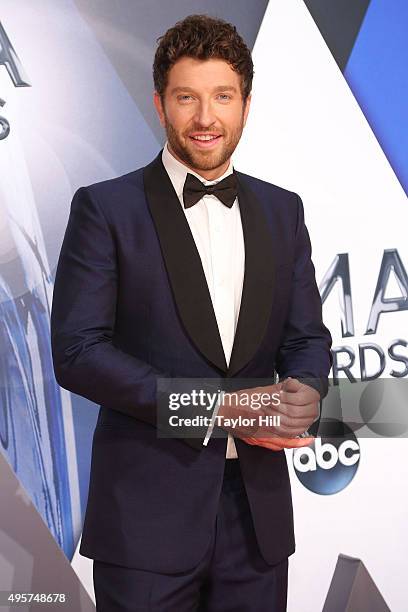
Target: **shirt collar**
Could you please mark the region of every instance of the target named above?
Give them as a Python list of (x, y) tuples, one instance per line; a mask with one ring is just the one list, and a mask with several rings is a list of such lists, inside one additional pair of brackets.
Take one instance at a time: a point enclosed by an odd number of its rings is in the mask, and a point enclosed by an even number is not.
[(206, 185), (215, 184), (233, 172), (233, 165), (231, 159), (227, 169), (221, 176), (214, 180), (208, 181), (174, 157), (170, 152), (168, 148), (168, 143), (167, 140), (163, 148), (162, 159), (163, 164), (172, 182), (174, 188), (179, 198), (182, 199), (183, 189), (187, 173), (190, 173), (195, 176)]

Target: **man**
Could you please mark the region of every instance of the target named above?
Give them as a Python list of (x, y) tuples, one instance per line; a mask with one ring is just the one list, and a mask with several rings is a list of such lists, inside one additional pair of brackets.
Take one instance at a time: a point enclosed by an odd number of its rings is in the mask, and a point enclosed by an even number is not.
[[(75, 193), (57, 270), (52, 311), (52, 345), (56, 377), (60, 385), (101, 405), (93, 441), (89, 494), (80, 553), (94, 559), (94, 584), (98, 610), (212, 611), (280, 611), (286, 609), (288, 556), (294, 552), (291, 492), (284, 449), (310, 444), (312, 437), (299, 438), (319, 418), (318, 401), (325, 395), (330, 364), (330, 335), (323, 323), (301, 200), (296, 194), (233, 170), (231, 156), (239, 141), (249, 111), (253, 70), (250, 52), (232, 24), (202, 15), (193, 15), (176, 24), (161, 39), (154, 59), (154, 103), (168, 138), (165, 146), (150, 164), (124, 176), (82, 188)], [(213, 379), (232, 383), (232, 403), (222, 399), (210, 413), (212, 419), (192, 434), (160, 435), (157, 405), (159, 382), (166, 379)], [(241, 397), (259, 398), (260, 391), (268, 391), (272, 399), (260, 411), (264, 416), (280, 416), (280, 424), (232, 427), (231, 415), (250, 416), (251, 408), (239, 401)], [(191, 403), (179, 414), (193, 416), (199, 412)], [(242, 384), (248, 379), (261, 379), (261, 384)], [(281, 381), (272, 384), (276, 370)]]

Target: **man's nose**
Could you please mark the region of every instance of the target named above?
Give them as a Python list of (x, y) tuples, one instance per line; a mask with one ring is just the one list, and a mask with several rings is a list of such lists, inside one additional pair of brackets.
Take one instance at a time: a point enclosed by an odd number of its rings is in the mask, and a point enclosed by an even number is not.
[(212, 107), (210, 103), (206, 102), (207, 103), (201, 103), (197, 109), (197, 113), (195, 119), (198, 124), (204, 127), (208, 127), (212, 125), (215, 121), (215, 115)]

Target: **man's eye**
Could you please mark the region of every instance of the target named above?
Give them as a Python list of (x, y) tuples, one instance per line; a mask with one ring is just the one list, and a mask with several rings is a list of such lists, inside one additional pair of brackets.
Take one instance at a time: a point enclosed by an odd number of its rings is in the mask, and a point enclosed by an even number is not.
[(181, 101), (188, 101), (188, 99), (192, 98), (192, 96), (187, 94), (186, 95), (182, 95), (177, 98)]
[(219, 98), (220, 97), (222, 98), (220, 99), (227, 100), (231, 99), (231, 96), (227, 94), (219, 94)]

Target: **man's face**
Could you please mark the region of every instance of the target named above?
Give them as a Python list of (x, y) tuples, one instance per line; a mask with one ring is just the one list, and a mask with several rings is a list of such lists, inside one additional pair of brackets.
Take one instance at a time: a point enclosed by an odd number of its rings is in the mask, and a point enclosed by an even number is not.
[[(182, 162), (209, 179), (218, 177), (224, 172), (241, 136), (249, 110), (250, 95), (244, 106), (240, 86), (240, 77), (227, 62), (219, 59), (199, 60), (188, 57), (183, 57), (171, 67), (168, 76), (168, 82), (164, 95), (164, 105), (156, 91), (154, 95), (154, 102), (162, 125), (166, 130), (170, 151)], [(199, 139), (211, 136), (211, 141)]]

